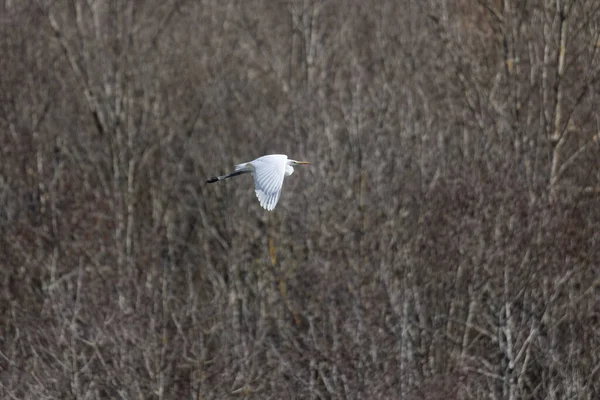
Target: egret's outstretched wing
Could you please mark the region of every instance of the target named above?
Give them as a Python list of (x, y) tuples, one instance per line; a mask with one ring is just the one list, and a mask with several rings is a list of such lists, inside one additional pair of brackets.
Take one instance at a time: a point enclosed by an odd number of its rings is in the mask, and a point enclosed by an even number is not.
[(285, 155), (271, 155), (261, 157), (252, 162), (254, 168), (253, 175), (255, 183), (255, 191), (260, 204), (264, 208), (269, 211), (274, 209), (279, 199), (284, 177), (287, 158)]

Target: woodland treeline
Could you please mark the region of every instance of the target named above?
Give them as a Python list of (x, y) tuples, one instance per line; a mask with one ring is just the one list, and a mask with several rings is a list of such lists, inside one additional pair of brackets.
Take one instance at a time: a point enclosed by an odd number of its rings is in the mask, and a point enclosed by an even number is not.
[[(0, 9), (0, 397), (7, 399), (394, 399), (600, 399), (600, 3), (595, 0), (328, 0), (135, 0), (1, 0)], [(259, 207), (249, 175), (207, 186), (205, 178), (229, 172), (233, 165), (272, 152), (313, 163), (286, 179), (278, 206), (271, 214)]]

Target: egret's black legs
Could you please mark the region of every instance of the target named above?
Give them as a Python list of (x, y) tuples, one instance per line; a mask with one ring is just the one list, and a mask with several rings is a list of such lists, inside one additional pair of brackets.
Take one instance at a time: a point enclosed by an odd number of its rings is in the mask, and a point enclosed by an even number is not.
[(206, 179), (206, 183), (212, 183), (229, 178), (246, 173), (252, 172), (250, 171), (243, 170), (241, 171), (236, 171), (228, 175), (222, 176), (212, 177), (207, 180)]

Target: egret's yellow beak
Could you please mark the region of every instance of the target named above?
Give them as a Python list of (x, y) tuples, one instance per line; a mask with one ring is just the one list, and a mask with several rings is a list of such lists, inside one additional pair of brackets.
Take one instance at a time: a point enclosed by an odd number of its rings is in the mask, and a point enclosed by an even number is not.
[(299, 161), (296, 163), (300, 164), (304, 164), (302, 165), (306, 164), (310, 164), (310, 162), (303, 161)]

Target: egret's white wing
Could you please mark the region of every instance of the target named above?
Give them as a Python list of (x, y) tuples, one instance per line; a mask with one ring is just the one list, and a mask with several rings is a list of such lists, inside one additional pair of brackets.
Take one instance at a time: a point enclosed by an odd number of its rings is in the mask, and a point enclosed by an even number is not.
[(284, 178), (287, 156), (283, 155), (271, 155), (261, 157), (252, 162), (254, 168), (253, 175), (255, 183), (255, 191), (260, 204), (264, 208), (269, 211), (274, 209), (279, 199)]

